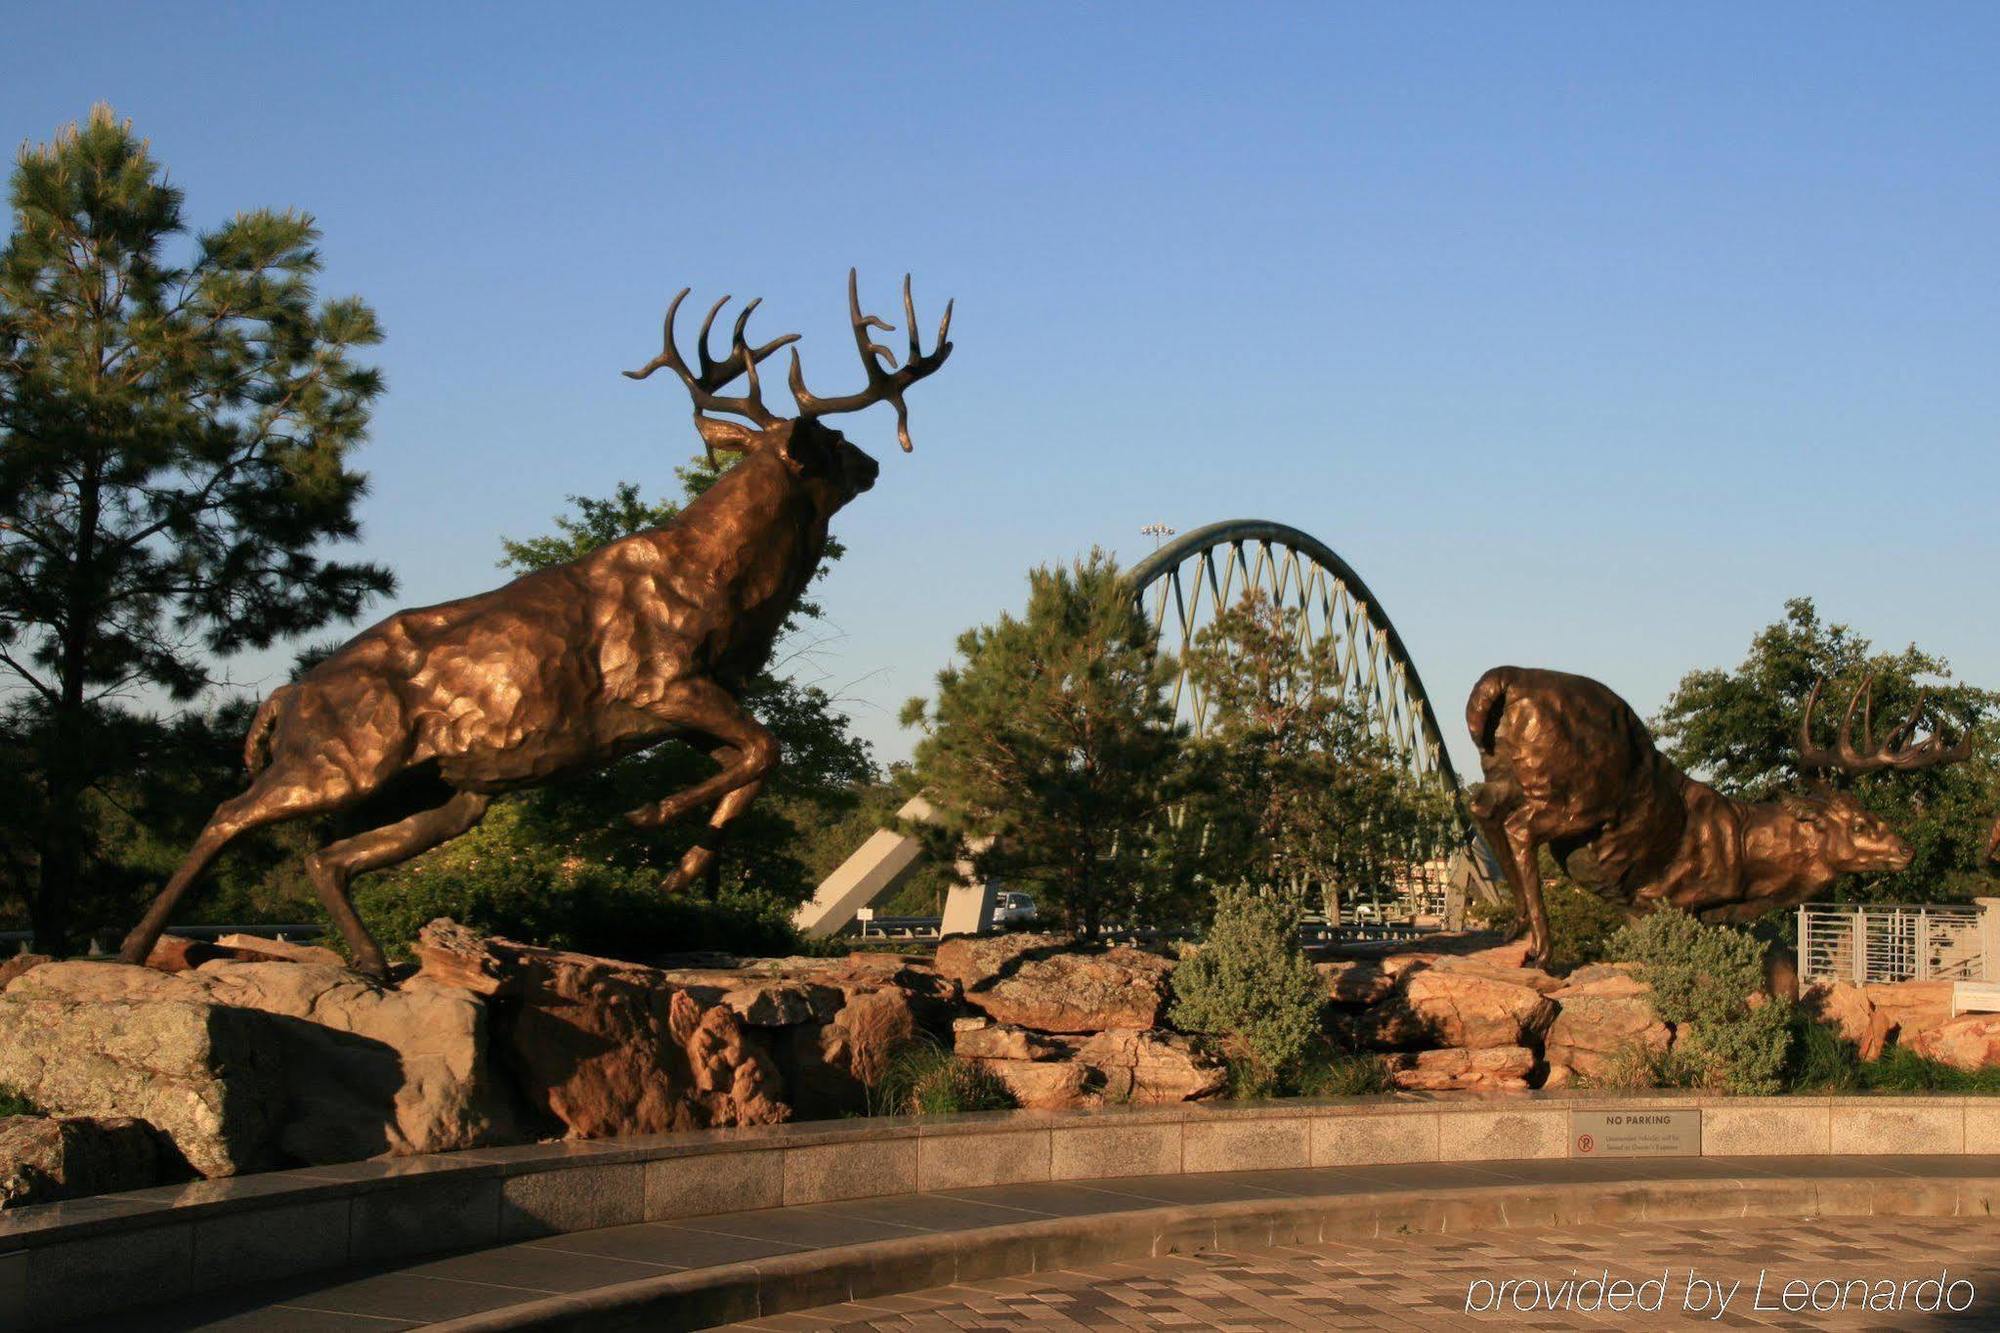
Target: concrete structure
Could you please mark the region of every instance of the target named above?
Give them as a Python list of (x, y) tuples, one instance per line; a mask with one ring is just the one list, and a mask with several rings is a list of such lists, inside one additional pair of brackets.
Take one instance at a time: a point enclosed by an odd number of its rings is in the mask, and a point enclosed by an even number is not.
[[(480, 1327), (549, 1326), (558, 1298), (712, 1323), (874, 1292), (1185, 1248), (1286, 1239), (1661, 1216), (1987, 1216), (2000, 1207), (2000, 1097), (1481, 1096), (1431, 1095), (852, 1121), (540, 1145), (372, 1161), (208, 1181), (0, 1213), (0, 1328), (33, 1327), (168, 1302), (240, 1311), (336, 1288), (356, 1300), (412, 1289), (412, 1272), (434, 1273), (456, 1292), (485, 1283)], [(1572, 1160), (1571, 1113), (1594, 1110), (1698, 1113), (1701, 1157)], [(291, 1283), (253, 1298), (228, 1291), (256, 1281)], [(384, 1276), (357, 1281), (347, 1265), (374, 1266)]]
[[(880, 829), (820, 884), (811, 900), (796, 909), (792, 922), (804, 936), (823, 939), (838, 933), (854, 920), (858, 911), (894, 890), (915, 866), (923, 853), (920, 840), (892, 829)], [(956, 866), (957, 882), (948, 892), (939, 936), (982, 933), (989, 930), (998, 886), (977, 878), (969, 861), (959, 861)], [(897, 819), (928, 823), (933, 810), (921, 796), (912, 798), (897, 813)], [(981, 850), (986, 842), (976, 842), (973, 850)]]

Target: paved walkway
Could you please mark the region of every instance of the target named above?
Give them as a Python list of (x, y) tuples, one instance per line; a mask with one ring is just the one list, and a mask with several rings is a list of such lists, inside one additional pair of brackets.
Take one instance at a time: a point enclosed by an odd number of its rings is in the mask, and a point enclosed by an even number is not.
[[(2000, 1157), (1713, 1158), (1424, 1164), (1120, 1178), (1089, 1183), (1012, 1185), (758, 1210), (565, 1234), (382, 1270), (345, 1272), (250, 1288), (89, 1325), (109, 1329), (384, 1330), (499, 1312), (536, 1301), (716, 1266), (797, 1256), (843, 1247), (1061, 1218), (1084, 1218), (1194, 1205), (1468, 1189), (1510, 1190), (1532, 1185), (1690, 1180), (1873, 1181), (1895, 1190), (1923, 1188), (1923, 1182), (2000, 1177)], [(1586, 1269), (1575, 1228), (1557, 1232), (1512, 1230), (1479, 1234), (1477, 1259), (1469, 1258), (1472, 1233), (1262, 1255), (1214, 1255), (1117, 1266), (1106, 1275), (1049, 1276), (909, 1298), (874, 1299), (839, 1316), (852, 1325), (910, 1327), (903, 1309), (937, 1308), (936, 1328), (1006, 1328), (1020, 1325), (986, 1317), (983, 1305), (1028, 1293), (1056, 1327), (1116, 1327), (1120, 1290), (1143, 1305), (1173, 1302), (1188, 1282), (1224, 1283), (1267, 1302), (1352, 1301), (1386, 1319), (1414, 1292), (1440, 1310), (1464, 1301), (1464, 1283), (1477, 1276), (1524, 1277)], [(1857, 1276), (1897, 1276), (1906, 1262), (1933, 1249), (1901, 1238), (1936, 1235), (1938, 1256), (1955, 1260), (1952, 1224), (1886, 1218), (1880, 1226), (1805, 1222), (1793, 1242), (1767, 1236), (1773, 1267), (1852, 1268)], [(1744, 1235), (1703, 1226), (1650, 1240), (1647, 1263), (1674, 1262), (1689, 1237), (1695, 1251), (1727, 1248)], [(2000, 1326), (2000, 1279), (1988, 1272), (1974, 1281), (1991, 1326)], [(1591, 1230), (1588, 1251), (1602, 1268), (1625, 1242), (1617, 1230)], [(1059, 1315), (1063, 1293), (1085, 1290), (1103, 1322)], [(1152, 1327), (1203, 1327), (1211, 1314), (1161, 1315)], [(1513, 1326), (1563, 1328), (1577, 1325), (1507, 1313)], [(1877, 1326), (1910, 1328), (1919, 1317), (1905, 1313)], [(2000, 1228), (1981, 1218), (1975, 1234), (2000, 1236)], [(829, 1327), (795, 1320), (758, 1328)], [(1435, 1327), (1439, 1314), (1416, 1315), (1418, 1326)], [(1245, 1327), (1299, 1327), (1298, 1323), (1249, 1323)], [(1391, 1259), (1353, 1266), (1377, 1252)], [(1723, 1324), (1743, 1322), (1734, 1307)]]
[[(1989, 1218), (1935, 1220), (1778, 1222), (1766, 1219), (1677, 1225), (1506, 1230), (1269, 1250), (1178, 1255), (1025, 1278), (1009, 1278), (828, 1306), (725, 1326), (724, 1333), (796, 1333), (807, 1330), (880, 1333), (1158, 1329), (1209, 1330), (1426, 1330), (1494, 1327), (1560, 1329), (1734, 1327), (1817, 1329), (1993, 1328), (2000, 1323), (2000, 1235)], [(1909, 1287), (1901, 1310), (1890, 1293), (1945, 1272), (1959, 1313), (1925, 1313), (1919, 1306), (1943, 1304), (1944, 1288)], [(1632, 1297), (1615, 1289), (1622, 1311), (1605, 1310), (1597, 1288), (1561, 1284), (1607, 1277), (1631, 1283)], [(1806, 1288), (1786, 1311), (1788, 1281), (1819, 1283), (1832, 1276), (1865, 1283), (1847, 1290), (1847, 1309), (1835, 1287)], [(1496, 1284), (1509, 1276), (1536, 1284), (1500, 1294)]]

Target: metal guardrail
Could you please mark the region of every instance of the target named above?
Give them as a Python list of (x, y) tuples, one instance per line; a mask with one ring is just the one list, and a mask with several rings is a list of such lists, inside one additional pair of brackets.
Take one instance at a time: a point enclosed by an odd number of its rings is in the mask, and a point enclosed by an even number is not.
[(1807, 980), (1834, 980), (1870, 984), (1918, 980), (1978, 980), (1984, 976), (1985, 959), (1981, 933), (1981, 909), (1974, 906), (1938, 905), (1907, 905), (1857, 908), (1798, 908), (1798, 953), (1800, 976)]
[[(252, 924), (190, 925), (172, 927), (169, 933), (189, 938), (211, 940), (227, 934), (242, 934), (274, 939), (279, 942), (301, 942), (319, 938), (327, 934), (327, 926), (319, 923), (259, 923)], [(8, 952), (23, 953), (32, 952), (34, 938), (32, 930), (0, 931), (0, 955)], [(91, 939), (88, 950), (91, 956), (104, 956), (114, 951), (117, 937), (110, 934), (98, 934)]]
[[(1435, 931), (1406, 923), (1363, 923), (1332, 926), (1323, 922), (1306, 922), (1298, 926), (1297, 941), (1307, 947), (1349, 943), (1416, 940)], [(857, 921), (857, 934), (865, 939), (937, 940), (943, 919), (935, 916), (876, 916)], [(1145, 943), (1180, 934), (1151, 927), (1108, 926), (1100, 929), (1098, 938), (1101, 943)], [(1020, 923), (1035, 927), (1040, 923)]]

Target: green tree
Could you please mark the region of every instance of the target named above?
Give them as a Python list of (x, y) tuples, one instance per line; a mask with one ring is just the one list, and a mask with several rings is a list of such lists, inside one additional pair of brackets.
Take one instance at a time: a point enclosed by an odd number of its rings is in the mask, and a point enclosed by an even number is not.
[[(678, 935), (684, 946), (767, 950), (788, 935), (789, 910), (808, 897), (823, 873), (821, 848), (873, 791), (878, 776), (870, 752), (827, 691), (784, 673), (810, 658), (824, 616), (818, 603), (803, 599), (784, 623), (772, 665), (748, 682), (741, 699), (781, 742), (781, 766), (758, 800), (732, 825), (709, 875), (705, 906), (679, 904), (642, 914), (658, 927), (621, 933), (603, 927), (619, 915), (605, 906), (659, 896), (657, 884), (696, 837), (701, 821), (685, 820), (660, 830), (634, 830), (621, 814), (702, 779), (715, 767), (699, 750), (671, 740), (582, 776), (512, 796), (480, 825), (453, 844), (365, 882), (357, 892), (357, 906), (386, 941), (405, 937), (421, 922), (407, 904), (419, 902), (488, 929), (534, 932), (534, 937), (621, 956), (656, 953)], [(699, 456), (676, 472), (684, 498), (648, 502), (637, 484), (621, 482), (607, 498), (569, 496), (571, 511), (556, 517), (553, 533), (503, 541), (502, 567), (524, 573), (573, 560), (622, 537), (669, 522), (718, 478), (716, 466)], [(842, 553), (829, 539), (827, 560)]]
[(1798, 751), (1799, 725), (1806, 699), (1816, 681), (1826, 681), (1816, 722), (1820, 742), (1829, 744), (1850, 696), (1872, 674), (1877, 739), (1887, 731), (1882, 719), (1904, 717), (1928, 684), (1929, 720), (1955, 736), (1977, 727), (1979, 738), (1970, 761), (1907, 773), (1836, 774), (1824, 776), (1892, 823), (1913, 848), (1912, 864), (1900, 874), (1840, 882), (1832, 896), (1841, 901), (1959, 901), (1991, 890), (1990, 874), (1981, 868), (1986, 835), (2000, 798), (2000, 737), (1988, 722), (2000, 712), (2000, 694), (1952, 680), (1947, 661), (1911, 645), (1898, 652), (1880, 652), (1845, 624), (1823, 624), (1811, 598), (1788, 600), (1783, 618), (1758, 632), (1744, 661), (1735, 670), (1705, 669), (1686, 674), (1652, 724), (1667, 757), (1731, 796), (1757, 801), (1799, 789), (1823, 776), (1801, 770)]
[(1086, 560), (1031, 571), (1027, 613), (966, 631), (956, 643), (960, 662), (938, 673), (935, 704), (912, 698), (903, 711), (903, 722), (927, 729), (914, 755), (916, 776), (939, 817), (920, 831), (944, 863), (968, 856), (977, 871), (1057, 905), (1070, 929), (1092, 937), (1106, 921), (1143, 908), (1168, 910), (1181, 887), (1170, 809), (1182, 794), (1184, 736), (1163, 696), (1173, 663), (1156, 652), (1152, 631), (1112, 558), (1095, 550)]
[(348, 455), (363, 439), (382, 378), (352, 354), (381, 340), (373, 312), (357, 298), (317, 299), (318, 231), (307, 214), (253, 210), (195, 237), (182, 258), (168, 252), (186, 233), (181, 195), (130, 125), (101, 105), (48, 143), (22, 148), (11, 183), (12, 230), (0, 259), (0, 673), (9, 689), (8, 741), (28, 766), (25, 800), (9, 808), (11, 855), (31, 862), (28, 913), (44, 946), (68, 947), (85, 882), (116, 868), (104, 866), (95, 804), (130, 754), (135, 690), (186, 703), (204, 691), (213, 659), (348, 618), (394, 582), (382, 567), (325, 559), (323, 547), (356, 538), (355, 504), (365, 488)]
[(1195, 747), (1207, 795), (1192, 815), (1206, 825), (1206, 857), (1220, 882), (1249, 874), (1296, 892), (1318, 890), (1333, 913), (1339, 889), (1370, 889), (1391, 883), (1441, 853), (1454, 820), (1450, 800), (1441, 786), (1418, 779), (1387, 738), (1371, 727), (1364, 704), (1340, 694), (1342, 670), (1335, 641), (1307, 633), (1299, 607), (1281, 606), (1256, 589), (1197, 633), (1187, 658), (1188, 673), (1206, 708), (1207, 729)]

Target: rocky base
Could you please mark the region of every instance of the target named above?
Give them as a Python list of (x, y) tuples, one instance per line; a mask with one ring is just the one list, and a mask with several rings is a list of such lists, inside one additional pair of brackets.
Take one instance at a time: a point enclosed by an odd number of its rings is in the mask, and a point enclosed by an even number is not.
[(109, 1118), (17, 1116), (0, 1119), (0, 1208), (62, 1201), (96, 1194), (147, 1188), (185, 1174), (174, 1169), (156, 1131), (144, 1121), (128, 1117)]
[[(1024, 1108), (1176, 1103), (1222, 1092), (1228, 1070), (1199, 1044), (1164, 1027), (1173, 962), (1136, 948), (1080, 949), (1064, 938), (1032, 934), (945, 941), (934, 958), (873, 953), (648, 967), (490, 938), (438, 920), (421, 933), (416, 974), (387, 987), (347, 971), (326, 951), (236, 936), (207, 944), (166, 938), (147, 968), (23, 957), (0, 964), (0, 1082), (57, 1115), (0, 1121), (0, 1207), (173, 1179), (559, 1137), (589, 1138), (772, 1123), (859, 1113), (901, 1047), (928, 1038), (994, 1075)], [(1596, 965), (1560, 978), (1524, 965), (1525, 946), (1464, 937), (1320, 962), (1336, 1035), (1380, 1057), (1393, 1087), (1411, 1091), (1514, 1091), (1603, 1079), (1634, 1051), (1667, 1052), (1675, 1041), (1631, 965)], [(2000, 1062), (2000, 1015), (1950, 1016), (1949, 982), (1818, 987), (1803, 1002), (1874, 1058), (1890, 1040), (1967, 1069)]]

